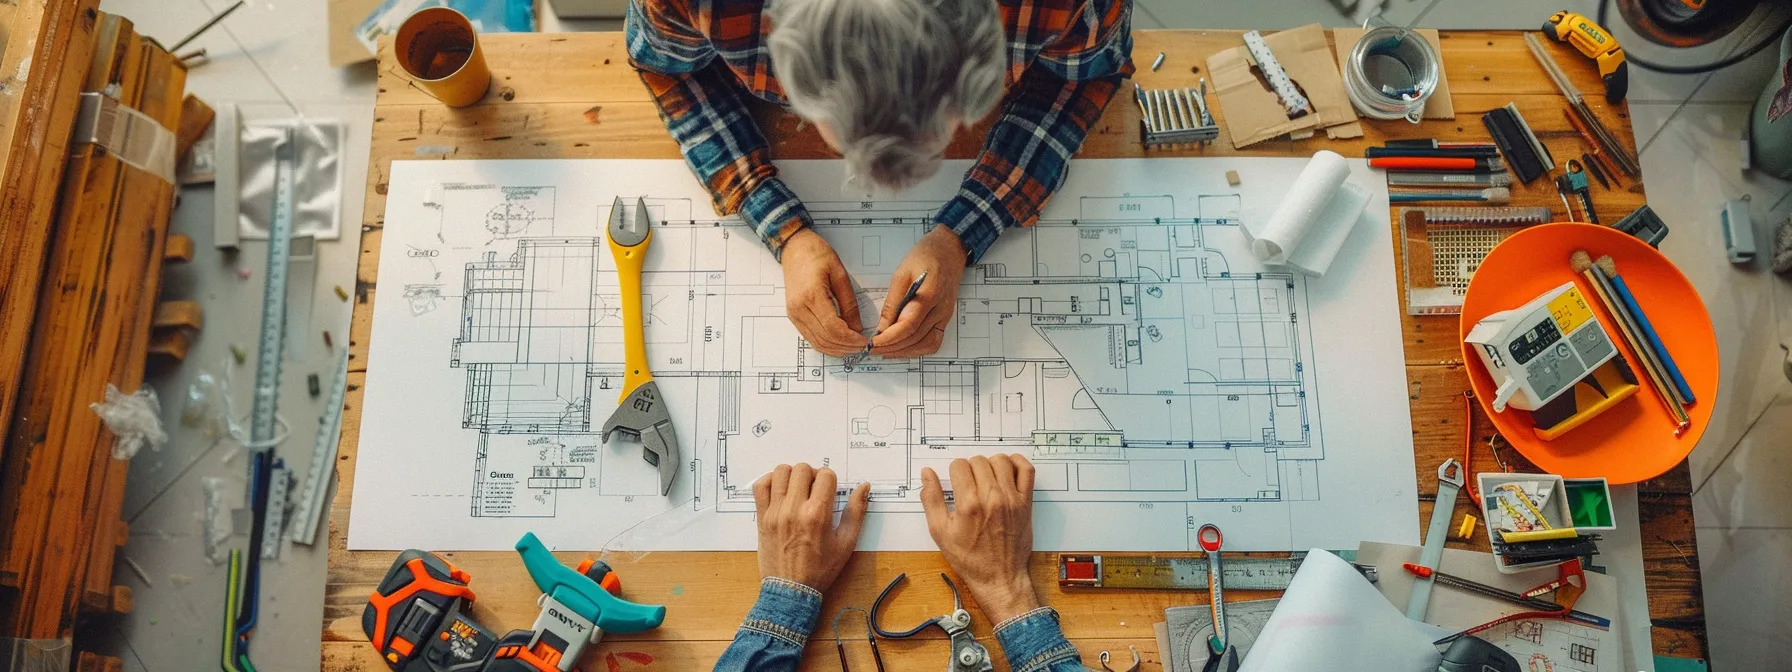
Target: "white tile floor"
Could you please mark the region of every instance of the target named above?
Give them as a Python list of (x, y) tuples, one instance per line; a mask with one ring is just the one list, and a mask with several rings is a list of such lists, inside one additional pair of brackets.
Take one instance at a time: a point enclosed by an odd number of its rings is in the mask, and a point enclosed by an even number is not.
[[(1792, 185), (1740, 171), (1736, 140), (1769, 66), (1766, 55), (1713, 77), (1668, 77), (1636, 72), (1630, 104), (1653, 206), (1673, 230), (1662, 248), (1698, 285), (1718, 330), (1724, 365), (1719, 415), (1691, 459), (1698, 490), (1695, 500), (1714, 668), (1722, 671), (1784, 669), (1782, 652), (1792, 645), (1792, 604), (1784, 596), (1792, 575), (1792, 493), (1782, 485), (1792, 478), (1792, 384), (1782, 372), (1783, 344), (1792, 343), (1792, 284), (1757, 267), (1734, 268), (1725, 261), (1715, 219), (1723, 200), (1749, 194), (1761, 244), (1792, 209)], [(201, 299), (212, 317), (186, 365), (152, 373), (175, 440), (163, 453), (142, 455), (133, 466), (125, 513), (134, 533), (123, 554), (145, 569), (147, 583), (121, 564), (116, 580), (136, 590), (135, 613), (96, 634), (102, 649), (123, 657), (128, 671), (208, 670), (217, 656), (223, 569), (204, 560), (199, 549), (201, 478), (220, 477), (240, 489), (242, 461), (220, 459), (231, 451), (176, 423), (187, 384), (202, 368), (216, 372), (231, 343), (247, 344), (255, 329), (252, 316), (261, 292), (259, 280), (237, 281), (233, 268), (248, 265), (259, 279), (262, 247), (247, 244), (240, 258), (221, 256), (209, 248), (210, 192), (188, 189), (174, 226), (200, 242), (201, 258), (170, 273), (166, 296)], [(322, 244), (314, 327), (343, 333), (348, 307), (335, 301), (331, 286), (353, 287), (353, 223), (360, 221), (373, 92), (371, 67), (331, 69), (324, 55), (324, 3), (308, 0), (256, 0), (228, 21), (240, 46), (223, 30), (210, 33), (193, 46), (205, 46), (214, 60), (192, 72), (188, 89), (215, 104), (237, 102), (249, 118), (291, 117), (282, 94), (309, 116), (350, 121), (349, 172), (342, 210), (352, 241)], [(272, 672), (317, 669), (325, 553), (296, 545), (267, 569), (263, 623), (254, 642), (258, 668)], [(1332, 26), (1348, 23), (1326, 0), (1258, 0), (1252, 3), (1138, 0), (1138, 28), (1284, 28), (1316, 21)], [(1591, 12), (1595, 0), (1511, 0), (1490, 11), (1488, 3), (1443, 2), (1425, 24), (1451, 28), (1527, 28), (1562, 6)], [(171, 41), (228, 3), (223, 0), (105, 0), (101, 8), (133, 18), (143, 33)], [(283, 388), (283, 412), (307, 432), (316, 410), (299, 375), (288, 375)], [(545, 29), (614, 29), (615, 21), (559, 21), (544, 15)], [(1399, 23), (1413, 15), (1425, 0), (1389, 0), (1389, 16)], [(242, 410), (250, 371), (235, 376)], [(1680, 59), (1695, 63), (1722, 44)], [(257, 64), (280, 86), (278, 92), (257, 70)], [(1645, 44), (1632, 50), (1660, 57)], [(289, 367), (302, 373), (316, 362)]]

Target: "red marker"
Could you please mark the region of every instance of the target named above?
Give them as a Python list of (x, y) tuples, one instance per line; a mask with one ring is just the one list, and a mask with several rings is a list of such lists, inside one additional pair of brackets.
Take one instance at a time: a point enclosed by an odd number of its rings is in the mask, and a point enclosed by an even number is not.
[(1505, 170), (1504, 163), (1496, 158), (1436, 157), (1382, 157), (1370, 159), (1370, 167), (1391, 170), (1426, 171), (1475, 171), (1496, 172)]

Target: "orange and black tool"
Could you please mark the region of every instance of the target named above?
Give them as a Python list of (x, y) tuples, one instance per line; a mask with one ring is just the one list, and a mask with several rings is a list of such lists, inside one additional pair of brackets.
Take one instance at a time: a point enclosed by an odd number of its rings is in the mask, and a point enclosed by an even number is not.
[(1628, 68), (1624, 53), (1615, 36), (1584, 15), (1564, 10), (1553, 14), (1543, 26), (1543, 32), (1558, 42), (1567, 42), (1588, 58), (1596, 61), (1605, 89), (1607, 102), (1615, 104), (1626, 98), (1628, 86)]
[[(389, 667), (398, 672), (559, 672), (572, 669), (578, 654), (587, 642), (584, 636), (575, 642), (550, 628), (514, 630), (500, 637), (469, 616), (475, 597), (468, 585), (472, 577), (433, 553), (412, 549), (400, 554), (368, 601), (362, 616), (364, 633)], [(620, 594), (621, 586), (618, 576), (606, 563), (587, 558), (575, 571), (612, 595)]]
[(469, 587), (470, 576), (434, 554), (413, 549), (400, 554), (370, 597), (362, 616), (363, 629), (375, 649), (393, 670), (423, 672), (484, 670), (497, 645), (497, 639), (491, 632), (468, 617), (475, 596)]

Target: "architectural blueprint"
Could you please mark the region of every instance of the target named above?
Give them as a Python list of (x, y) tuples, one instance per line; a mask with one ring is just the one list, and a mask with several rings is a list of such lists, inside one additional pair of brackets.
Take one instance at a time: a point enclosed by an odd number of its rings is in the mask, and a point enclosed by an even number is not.
[[(1188, 550), (1201, 523), (1225, 529), (1228, 550), (1354, 548), (1360, 540), (1418, 543), (1415, 472), (1385, 184), (1359, 160), (1351, 178), (1376, 195), (1329, 274), (1316, 280), (1262, 266), (1247, 252), (1238, 230), (1240, 218), (1267, 216), (1304, 159), (1078, 160), (1036, 227), (1010, 231), (965, 275), (952, 325), (938, 354), (917, 360), (869, 359), (850, 367), (809, 347), (785, 316), (781, 268), (750, 229), (714, 213), (709, 197), (682, 162), (629, 160), (393, 162), (384, 223), (348, 543), (351, 549), (507, 549), (527, 530), (564, 549), (745, 550), (755, 546), (751, 483), (777, 464), (804, 461), (838, 471), (843, 494), (859, 481), (872, 484), (872, 510), (860, 549), (932, 550), (918, 504), (921, 470), (974, 454), (1022, 453), (1037, 464), (1036, 549)], [(956, 187), (970, 162), (949, 162), (934, 179), (894, 197), (872, 197), (843, 186), (839, 161), (781, 162), (782, 177), (806, 202), (875, 314), (894, 269)], [(618, 194), (630, 205), (642, 195), (656, 225), (644, 275), (647, 351), (687, 461), (667, 497), (637, 443), (597, 435), (620, 394), (623, 353), (616, 275), (602, 229)], [(1225, 171), (1237, 170), (1242, 184), (1228, 187)]]

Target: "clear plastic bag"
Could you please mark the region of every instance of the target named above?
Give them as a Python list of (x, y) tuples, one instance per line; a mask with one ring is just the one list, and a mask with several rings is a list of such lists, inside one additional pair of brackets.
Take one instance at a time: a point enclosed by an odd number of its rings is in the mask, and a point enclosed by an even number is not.
[(200, 429), (208, 440), (215, 440), (225, 432), (226, 425), (219, 381), (209, 372), (201, 371), (187, 389), (180, 420), (183, 426)]
[(111, 451), (114, 459), (131, 459), (145, 444), (157, 451), (169, 440), (161, 425), (159, 400), (152, 387), (144, 387), (129, 395), (122, 394), (115, 386), (107, 384), (104, 402), (90, 404), (90, 408), (99, 415), (106, 426), (116, 437)]

